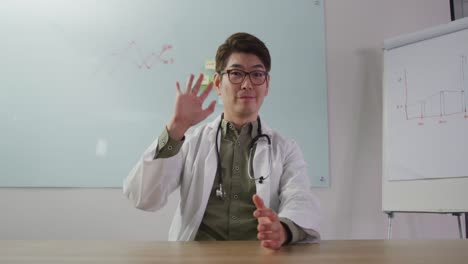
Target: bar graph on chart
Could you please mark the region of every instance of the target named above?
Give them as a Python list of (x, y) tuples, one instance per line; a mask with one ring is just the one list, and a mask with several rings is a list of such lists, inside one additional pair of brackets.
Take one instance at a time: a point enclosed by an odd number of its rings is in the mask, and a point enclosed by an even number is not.
[(406, 68), (402, 70), (402, 74), (396, 77), (396, 85), (404, 94), (404, 99), (401, 103), (396, 105), (396, 108), (402, 111), (406, 120), (419, 120), (418, 124), (422, 125), (422, 121), (426, 119), (437, 119), (440, 124), (447, 122), (447, 117), (452, 116), (459, 116), (468, 119), (468, 72), (467, 55), (459, 55), (458, 62), (458, 81), (456, 87), (441, 87), (440, 90), (436, 90), (429, 94), (420, 95), (416, 98), (408, 98), (408, 94), (411, 87), (411, 74)]

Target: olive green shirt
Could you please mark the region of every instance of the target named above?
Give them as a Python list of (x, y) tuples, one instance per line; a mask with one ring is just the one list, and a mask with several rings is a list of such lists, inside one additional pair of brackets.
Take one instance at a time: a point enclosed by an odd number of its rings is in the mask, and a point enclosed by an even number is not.
[[(225, 120), (222, 120), (221, 127), (221, 142), (220, 147), (221, 169), (221, 176), (226, 197), (222, 200), (216, 196), (216, 191), (219, 187), (219, 175), (217, 174), (214, 181), (208, 202), (201, 224), (196, 235), (195, 240), (257, 240), (257, 230), (258, 220), (252, 215), (256, 208), (252, 201), (252, 197), (256, 192), (256, 188), (255, 181), (248, 176), (249, 146), (251, 141), (257, 134), (258, 123), (254, 122), (246, 124), (238, 131), (233, 124)], [(155, 158), (168, 158), (177, 154), (185, 140), (178, 141), (171, 139), (166, 128), (159, 137), (158, 146)], [(305, 232), (293, 222), (286, 218), (280, 218), (281, 222), (288, 232), (288, 243), (293, 243), (304, 239), (306, 236)], [(255, 151), (255, 146), (252, 152), (252, 156)]]

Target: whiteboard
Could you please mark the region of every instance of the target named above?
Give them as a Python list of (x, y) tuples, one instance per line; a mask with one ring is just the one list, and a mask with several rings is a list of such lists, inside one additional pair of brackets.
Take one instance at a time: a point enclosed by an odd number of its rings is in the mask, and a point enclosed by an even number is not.
[(468, 186), (468, 114), (467, 110), (468, 96), (468, 20), (466, 19), (385, 41), (384, 53), (383, 132), (383, 209), (390, 211), (463, 211), (468, 209), (468, 194), (466, 190)]
[[(261, 38), (271, 50), (272, 62), (270, 90), (260, 113), (263, 121), (286, 137), (298, 140), (308, 165), (313, 186), (329, 186), (328, 128), (323, 1), (297, 0), (293, 3), (278, 0), (200, 1), (178, 0), (167, 1), (121, 0), (40, 0), (9, 0), (0, 2), (0, 33), (2, 31), (0, 71), (0, 186), (13, 187), (120, 187), (123, 180), (146, 147), (158, 136), (172, 115), (176, 81), (184, 82), (190, 73), (214, 74), (204, 66), (207, 61), (214, 59), (217, 48), (230, 34), (237, 32), (248, 32)], [(223, 109), (214, 91), (206, 101), (218, 100), (215, 112), (207, 121), (215, 118)]]

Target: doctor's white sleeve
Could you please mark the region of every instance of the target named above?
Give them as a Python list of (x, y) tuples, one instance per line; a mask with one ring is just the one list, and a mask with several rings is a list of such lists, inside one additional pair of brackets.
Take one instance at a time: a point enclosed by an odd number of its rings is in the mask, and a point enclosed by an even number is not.
[(167, 202), (168, 196), (179, 187), (184, 162), (183, 155), (183, 151), (179, 151), (173, 156), (166, 158), (159, 158), (155, 159), (157, 149), (158, 147), (159, 137), (148, 147), (131, 171), (125, 180), (123, 186), (123, 191), (135, 207), (147, 211), (155, 211), (163, 207)]
[(306, 242), (318, 242), (320, 239), (319, 229), (320, 213), (320, 206), (317, 198), (312, 193), (310, 189), (310, 182), (307, 173), (307, 165), (299, 148), (295, 141), (290, 141), (287, 145), (286, 155), (284, 161), (283, 173), (280, 182), (280, 195), (279, 216), (287, 218), (303, 229), (307, 234), (306, 239), (297, 243)]

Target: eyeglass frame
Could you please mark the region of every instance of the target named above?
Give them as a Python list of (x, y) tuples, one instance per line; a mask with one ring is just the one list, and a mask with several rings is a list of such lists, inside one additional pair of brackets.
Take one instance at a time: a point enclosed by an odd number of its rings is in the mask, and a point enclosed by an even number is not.
[[(257, 85), (261, 85), (265, 83), (269, 74), (269, 72), (260, 70), (255, 70), (248, 72), (243, 70), (237, 69), (226, 69), (228, 70), (223, 70), (217, 73), (221, 75), (228, 73), (228, 80), (233, 84), (240, 84), (244, 82), (247, 75), (248, 75), (250, 80), (252, 84)], [(242, 80), (243, 81), (241, 81), (237, 83), (232, 82), (229, 76), (230, 76), (230, 72), (232, 72), (233, 71), (237, 71), (242, 72), (245, 74)], [(252, 78), (250, 74), (253, 72), (261, 72), (265, 74), (264, 81), (261, 83), (257, 84), (252, 81)]]

